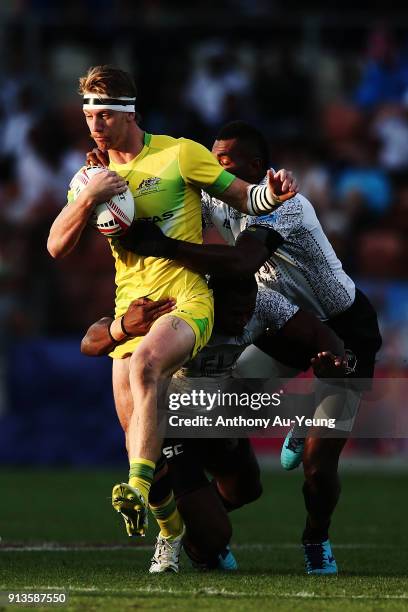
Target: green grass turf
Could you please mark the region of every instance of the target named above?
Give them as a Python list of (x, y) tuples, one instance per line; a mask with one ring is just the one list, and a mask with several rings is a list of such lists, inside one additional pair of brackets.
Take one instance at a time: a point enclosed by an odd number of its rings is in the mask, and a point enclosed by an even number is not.
[[(405, 511), (408, 495), (407, 476), (403, 474), (344, 473), (343, 492), (331, 533), (335, 553), (341, 572), (338, 577), (311, 577), (303, 575), (303, 557), (298, 545), (304, 519), (300, 470), (294, 473), (264, 472), (264, 494), (259, 501), (232, 514), (234, 529), (233, 546), (241, 569), (234, 573), (198, 573), (190, 568), (187, 559), (183, 556), (183, 571), (178, 575), (149, 576), (147, 570), (151, 552), (146, 546), (152, 543), (157, 531), (152, 522), (148, 538), (130, 541), (125, 534), (120, 517), (112, 511), (109, 498), (112, 484), (125, 476), (119, 471), (8, 471), (0, 471), (2, 501), (0, 515), (0, 534), (2, 538), (0, 553), (0, 590), (64, 588), (69, 595), (69, 604), (61, 610), (224, 610), (239, 611), (254, 610), (279, 610), (336, 611), (347, 607), (347, 611), (372, 610), (406, 610), (408, 606), (408, 532), (405, 525)], [(65, 546), (68, 550), (28, 550), (28, 546), (34, 546), (52, 542)], [(120, 549), (97, 548), (105, 544), (124, 546)], [(26, 545), (25, 549), (8, 550), (17, 543)], [(97, 550), (87, 550), (84, 546), (94, 546)]]

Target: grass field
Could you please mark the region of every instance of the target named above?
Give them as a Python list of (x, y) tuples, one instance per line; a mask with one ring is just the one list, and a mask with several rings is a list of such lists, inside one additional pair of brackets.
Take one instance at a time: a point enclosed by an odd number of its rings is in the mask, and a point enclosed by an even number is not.
[[(408, 499), (407, 474), (344, 473), (343, 493), (331, 534), (335, 555), (341, 572), (338, 577), (310, 577), (303, 574), (303, 557), (299, 547), (304, 515), (301, 493), (301, 473), (265, 472), (264, 477), (264, 495), (258, 502), (231, 515), (234, 526), (233, 547), (241, 569), (233, 573), (198, 573), (190, 568), (187, 558), (183, 557), (182, 574), (149, 576), (147, 570), (156, 531), (151, 520), (150, 536), (141, 540), (128, 540), (120, 519), (111, 509), (109, 496), (112, 484), (124, 477), (121, 471), (4, 471), (0, 472), (0, 481), (3, 501), (1, 505), (0, 590), (24, 590), (65, 589), (70, 600), (63, 610), (228, 610), (240, 612), (245, 610), (305, 610), (309, 611), (406, 610), (408, 606), (408, 531), (405, 524), (405, 503)], [(15, 608), (0, 606), (2, 610)]]

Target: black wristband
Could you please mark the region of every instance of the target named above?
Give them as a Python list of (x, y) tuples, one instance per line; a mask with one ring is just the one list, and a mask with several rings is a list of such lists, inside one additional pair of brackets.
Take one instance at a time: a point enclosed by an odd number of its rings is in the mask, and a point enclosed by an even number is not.
[(129, 337), (130, 335), (126, 329), (124, 325), (124, 316), (123, 314), (120, 320), (120, 323), (122, 331), (125, 335)]

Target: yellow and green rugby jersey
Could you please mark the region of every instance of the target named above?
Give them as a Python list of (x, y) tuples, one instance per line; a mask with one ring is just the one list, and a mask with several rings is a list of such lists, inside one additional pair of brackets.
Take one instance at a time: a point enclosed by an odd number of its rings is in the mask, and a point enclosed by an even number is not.
[[(144, 134), (144, 146), (139, 155), (126, 164), (110, 163), (110, 169), (114, 170), (128, 182), (135, 201), (135, 218), (148, 220), (157, 224), (167, 236), (195, 243), (202, 243), (201, 205), (201, 188), (212, 195), (220, 196), (230, 185), (236, 177), (222, 169), (218, 162), (206, 148), (195, 142), (184, 138), (176, 139), (168, 136)], [(117, 239), (110, 239), (111, 246), (116, 266), (116, 318), (124, 313), (133, 299), (145, 296), (155, 299), (168, 296), (176, 298), (178, 302), (188, 301), (191, 297), (209, 293), (204, 278), (168, 259), (139, 256), (122, 248)]]

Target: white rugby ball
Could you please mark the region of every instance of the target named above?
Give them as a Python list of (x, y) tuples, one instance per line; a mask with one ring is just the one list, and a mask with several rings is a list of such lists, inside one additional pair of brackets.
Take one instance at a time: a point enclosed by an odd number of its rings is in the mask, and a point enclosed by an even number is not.
[[(133, 197), (129, 187), (126, 192), (114, 196), (110, 201), (96, 205), (89, 219), (89, 223), (107, 237), (114, 237), (124, 235), (130, 226), (135, 216), (135, 209)], [(107, 169), (100, 167), (83, 167), (75, 174), (70, 183), (69, 187), (72, 192), (75, 199), (95, 175)]]

